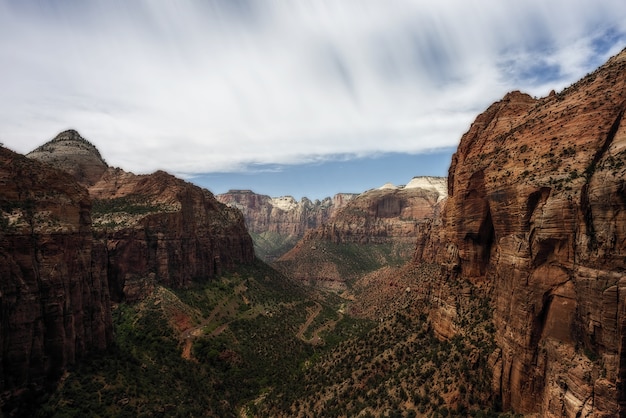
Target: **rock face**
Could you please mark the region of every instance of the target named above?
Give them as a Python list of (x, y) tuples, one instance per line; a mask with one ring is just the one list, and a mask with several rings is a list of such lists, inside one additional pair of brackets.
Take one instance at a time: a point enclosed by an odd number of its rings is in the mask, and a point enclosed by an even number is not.
[[(518, 92), (511, 93), (479, 115), (461, 141), (449, 171), (449, 197), (439, 220), (423, 228), (415, 257), (417, 262), (436, 262), (442, 265), (449, 280), (464, 278), (484, 289), (491, 297), (498, 349), (490, 358), (494, 373), (493, 389), (501, 395), (503, 408), (520, 413), (538, 413), (542, 416), (626, 416), (626, 202), (626, 52), (622, 52), (596, 71), (560, 93), (539, 100)], [(439, 300), (443, 322), (454, 322), (456, 306)]]
[(108, 167), (95, 146), (85, 139), (75, 130), (67, 130), (59, 134), (52, 140), (34, 150), (26, 156), (49, 164), (59, 168), (73, 175), (81, 184), (88, 185), (94, 184), (101, 176)]
[(437, 215), (441, 207), (440, 202), (447, 197), (445, 178), (422, 177), (416, 177), (406, 186), (398, 187), (388, 184), (376, 189), (365, 192), (352, 201), (341, 210), (328, 222), (313, 230), (308, 234), (308, 238), (315, 238), (338, 243), (347, 242), (367, 243), (384, 242), (391, 238), (413, 243), (420, 223)]
[(115, 301), (137, 301), (149, 293), (157, 282), (172, 287), (186, 287), (195, 279), (213, 277), (223, 269), (229, 269), (240, 263), (251, 262), (254, 258), (253, 242), (246, 230), (243, 218), (239, 212), (218, 202), (210, 192), (161, 171), (148, 175), (137, 175), (106, 165), (95, 148), (74, 131), (66, 131), (28, 155), (68, 171), (87, 188), (93, 203), (92, 217), (95, 237), (103, 246), (111, 297)]
[(257, 255), (267, 261), (273, 261), (290, 249), (303, 237), (306, 231), (313, 229), (323, 224), (337, 211), (343, 207), (358, 194), (339, 193), (332, 198), (326, 198), (321, 201), (317, 200), (312, 201), (304, 197), (299, 203), (292, 196), (286, 196), (275, 198), (265, 195), (260, 195), (248, 190), (232, 190), (227, 193), (216, 196), (217, 200), (241, 211), (244, 217), (248, 228), (254, 240)]
[(91, 204), (87, 190), (81, 186), (68, 174), (0, 147), (0, 387), (3, 409), (12, 410), (12, 402), (32, 395), (32, 389), (37, 390), (55, 382), (67, 367), (89, 351), (105, 349), (112, 340), (112, 325), (107, 276), (106, 248), (93, 239), (90, 214)]
[[(388, 184), (380, 188), (368, 191), (351, 200), (345, 207), (336, 212), (330, 220), (317, 228), (309, 231), (297, 245), (274, 264), (293, 278), (316, 285), (325, 284), (323, 287), (342, 288), (344, 283), (355, 275), (363, 274), (367, 264), (373, 269), (389, 264), (401, 264), (410, 259), (415, 247), (415, 239), (421, 223), (437, 215), (447, 194), (446, 178), (414, 178), (409, 186), (397, 187)], [(346, 268), (354, 264), (362, 266), (350, 270)]]
[(175, 288), (186, 287), (195, 279), (204, 279), (216, 276), (240, 263), (252, 262), (254, 258), (253, 244), (240, 212), (216, 201), (210, 192), (161, 171), (145, 176), (134, 175), (119, 169), (109, 169), (89, 190), (94, 200), (94, 228), (99, 238), (106, 242), (108, 258), (111, 295), (114, 300), (136, 301), (144, 296), (158, 283)]

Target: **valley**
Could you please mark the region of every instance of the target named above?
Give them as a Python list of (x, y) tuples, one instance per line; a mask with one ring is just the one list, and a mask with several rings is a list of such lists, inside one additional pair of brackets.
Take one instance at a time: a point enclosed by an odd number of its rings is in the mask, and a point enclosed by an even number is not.
[(626, 49), (572, 86), (542, 98), (512, 91), (480, 113), (461, 139), (446, 178), (416, 177), (403, 186), (387, 185), (358, 194), (342, 194), (317, 202), (265, 196), (241, 189), (219, 196), (162, 171), (140, 176), (108, 165), (95, 147), (73, 130), (66, 131), (26, 156), (0, 147), (0, 200), (1, 408), (5, 416), (70, 417), (108, 416), (333, 417), (446, 417), (450, 416), (611, 417), (626, 415), (626, 123)]

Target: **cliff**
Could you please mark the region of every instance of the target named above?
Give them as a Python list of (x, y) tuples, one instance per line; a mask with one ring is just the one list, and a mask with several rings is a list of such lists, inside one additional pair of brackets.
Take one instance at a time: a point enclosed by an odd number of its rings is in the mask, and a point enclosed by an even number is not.
[(415, 247), (416, 237), (421, 223), (437, 215), (446, 196), (446, 178), (417, 178), (406, 186), (398, 187), (388, 184), (378, 189), (369, 190), (353, 199), (325, 223), (315, 229), (310, 230), (296, 246), (275, 262), (275, 266), (291, 277), (315, 285), (319, 285), (337, 290), (345, 289), (345, 283), (365, 273), (387, 265), (400, 265), (410, 259)]
[(119, 169), (108, 169), (98, 181), (88, 189), (94, 201), (93, 222), (97, 237), (106, 242), (109, 270), (109, 282), (113, 300), (137, 301), (152, 290), (157, 283), (174, 288), (187, 287), (193, 280), (212, 278), (240, 263), (248, 263), (254, 260), (253, 244), (240, 212), (218, 202), (210, 192), (161, 171), (148, 175), (135, 175)]
[(236, 264), (251, 262), (254, 258), (253, 242), (246, 230), (243, 218), (239, 212), (218, 202), (210, 192), (161, 171), (148, 175), (138, 175), (106, 165), (96, 148), (74, 131), (61, 132), (57, 137), (28, 154), (30, 158), (42, 161), (67, 171), (86, 187), (93, 202), (92, 218), (95, 238), (104, 248), (103, 258), (106, 265), (111, 297), (114, 301), (137, 301), (149, 294), (157, 283), (175, 288), (188, 286), (193, 280), (215, 277), (224, 269), (232, 269)]
[(449, 170), (449, 196), (440, 219), (423, 227), (414, 262), (435, 262), (443, 266), (444, 293), (433, 299), (433, 324), (443, 338), (452, 337), (462, 325), (458, 321), (461, 296), (452, 285), (458, 279), (468, 280), (491, 298), (497, 348), (490, 358), (494, 391), (501, 396), (503, 409), (522, 413), (537, 413), (543, 416), (624, 416), (626, 412), (626, 248), (626, 125), (623, 120), (626, 107), (626, 52), (622, 52), (596, 71), (560, 93), (539, 99), (517, 92), (510, 93), (479, 116), (462, 138)]
[(112, 340), (111, 310), (107, 282), (106, 248), (93, 239), (90, 214), (91, 204), (87, 190), (79, 185), (70, 175), (0, 147), (0, 388), (3, 410), (10, 411), (16, 406), (29, 402), (39, 391), (56, 382), (66, 368), (90, 351), (105, 349)]
[(312, 201), (304, 197), (299, 203), (292, 196), (286, 196), (275, 198), (265, 195), (257, 194), (249, 190), (232, 190), (224, 194), (216, 195), (217, 200), (239, 210), (243, 213), (247, 227), (254, 241), (256, 255), (267, 261), (274, 261), (294, 246), (304, 235), (307, 231), (316, 228), (324, 223), (337, 211), (343, 207), (358, 194), (338, 193), (332, 198)]

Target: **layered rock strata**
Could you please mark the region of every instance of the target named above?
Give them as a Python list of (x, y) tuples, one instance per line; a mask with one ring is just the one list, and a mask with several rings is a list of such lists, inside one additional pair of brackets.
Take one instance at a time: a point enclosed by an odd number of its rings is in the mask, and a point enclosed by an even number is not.
[(28, 154), (27, 157), (41, 161), (61, 169), (73, 175), (80, 183), (88, 186), (94, 184), (102, 175), (107, 168), (106, 163), (95, 146), (84, 138), (76, 130), (68, 130), (58, 134), (54, 139), (37, 148)]
[(246, 229), (243, 217), (239, 211), (218, 202), (210, 192), (161, 171), (148, 175), (135, 175), (119, 169), (108, 169), (97, 183), (88, 188), (94, 201), (94, 228), (99, 239), (106, 241), (109, 269), (109, 280), (112, 298), (118, 300), (136, 301), (151, 291), (156, 283), (175, 288), (189, 286), (193, 280), (211, 278), (239, 264), (254, 261), (254, 250), (252, 240)]
[[(622, 52), (596, 71), (560, 93), (539, 99), (517, 92), (511, 93), (479, 115), (461, 141), (449, 171), (449, 197), (439, 220), (423, 227), (415, 258), (417, 262), (438, 262), (449, 280), (468, 279), (491, 296), (498, 348), (491, 358), (494, 391), (501, 396), (503, 409), (522, 413), (538, 413), (542, 416), (624, 416), (626, 412), (626, 204), (626, 125), (623, 120), (626, 109), (626, 52)], [(452, 293), (437, 300), (434, 319), (447, 334), (453, 335), (456, 314), (455, 297)]]
[(390, 264), (401, 264), (411, 259), (420, 225), (426, 220), (435, 217), (438, 213), (447, 194), (445, 178), (417, 178), (412, 181), (412, 186), (397, 187), (388, 184), (378, 189), (369, 190), (353, 199), (324, 224), (307, 232), (304, 238), (291, 250), (276, 261), (275, 265), (291, 277), (309, 284), (340, 290), (345, 288), (345, 283), (370, 270)]
[(112, 340), (112, 322), (107, 277), (106, 247), (93, 238), (91, 223), (91, 203), (87, 190), (81, 186), (68, 174), (0, 147), (0, 386), (3, 408), (11, 410), (12, 403), (25, 401), (40, 389), (55, 382), (66, 368), (90, 351), (105, 349)]
[(216, 195), (217, 200), (241, 211), (244, 217), (249, 231), (254, 239), (256, 254), (267, 261), (274, 261), (290, 249), (303, 237), (306, 232), (323, 224), (337, 211), (344, 207), (348, 202), (355, 198), (358, 194), (340, 193), (331, 198), (312, 201), (307, 198), (302, 198), (299, 202), (289, 195), (275, 198), (265, 195), (257, 194), (249, 190), (232, 190), (227, 193)]
[(74, 131), (61, 132), (57, 137), (28, 154), (30, 158), (40, 160), (67, 171), (86, 187), (93, 202), (93, 227), (96, 239), (104, 245), (110, 294), (114, 301), (137, 301), (151, 292), (156, 283), (172, 287), (186, 287), (195, 279), (205, 279), (213, 277), (225, 269), (233, 268), (236, 264), (254, 260), (254, 249), (240, 212), (218, 202), (210, 192), (161, 171), (148, 175), (137, 175), (106, 164), (95, 147)]

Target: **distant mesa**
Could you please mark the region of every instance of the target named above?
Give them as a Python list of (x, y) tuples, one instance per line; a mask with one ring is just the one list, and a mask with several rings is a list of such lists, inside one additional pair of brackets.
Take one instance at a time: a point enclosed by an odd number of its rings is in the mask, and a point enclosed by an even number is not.
[(439, 194), (438, 202), (446, 198), (448, 193), (447, 190), (447, 177), (425, 176), (417, 176), (412, 178), (410, 182), (405, 185), (399, 185), (397, 186), (389, 182), (378, 188), (378, 190), (387, 190), (410, 189), (420, 189), (432, 191)]

